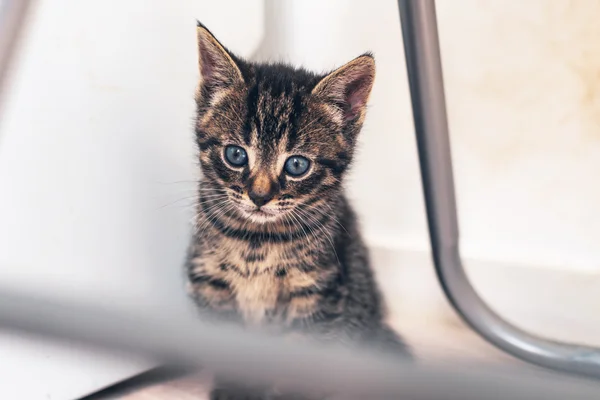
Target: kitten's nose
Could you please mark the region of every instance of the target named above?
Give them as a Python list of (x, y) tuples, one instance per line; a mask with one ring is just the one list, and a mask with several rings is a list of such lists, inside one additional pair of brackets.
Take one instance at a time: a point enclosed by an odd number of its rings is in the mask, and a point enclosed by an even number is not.
[(252, 202), (259, 208), (273, 199), (274, 196), (271, 192), (261, 193), (253, 191), (250, 191), (248, 195)]
[(248, 195), (251, 201), (259, 208), (267, 203), (273, 199), (278, 189), (277, 184), (270, 179), (268, 175), (263, 173), (258, 173), (255, 177), (251, 179), (248, 190)]

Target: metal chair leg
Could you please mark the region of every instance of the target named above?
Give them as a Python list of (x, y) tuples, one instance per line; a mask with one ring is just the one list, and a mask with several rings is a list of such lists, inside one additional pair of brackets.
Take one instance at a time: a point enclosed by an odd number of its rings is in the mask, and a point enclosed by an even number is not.
[(458, 247), (459, 239), (451, 156), (435, 7), (435, 0), (398, 0), (417, 140), (433, 257), (438, 278), (449, 301), (466, 322), (483, 337), (501, 349), (525, 361), (557, 370), (600, 378), (600, 349), (547, 340), (528, 333), (508, 323), (487, 306), (472, 287), (462, 265)]

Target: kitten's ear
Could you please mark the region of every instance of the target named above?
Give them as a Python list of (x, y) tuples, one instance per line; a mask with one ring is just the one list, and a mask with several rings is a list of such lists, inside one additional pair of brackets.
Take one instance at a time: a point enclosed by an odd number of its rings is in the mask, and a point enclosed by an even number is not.
[(208, 29), (203, 24), (197, 21), (197, 31), (199, 62), (199, 67), (201, 80), (200, 84), (210, 88), (225, 88), (244, 81), (241, 71), (230, 53), (225, 49)]
[(316, 86), (311, 93), (321, 99), (332, 103), (341, 108), (345, 122), (352, 121), (364, 116), (365, 109), (373, 84), (375, 76), (375, 62), (372, 54), (365, 54), (353, 60), (324, 77)]

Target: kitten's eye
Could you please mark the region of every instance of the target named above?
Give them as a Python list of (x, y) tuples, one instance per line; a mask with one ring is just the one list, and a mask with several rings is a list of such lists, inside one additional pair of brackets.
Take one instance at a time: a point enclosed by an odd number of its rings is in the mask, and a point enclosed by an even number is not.
[(243, 148), (234, 145), (230, 145), (225, 148), (225, 158), (232, 166), (236, 167), (240, 167), (245, 165), (248, 161), (248, 157), (246, 152)]
[(285, 163), (284, 168), (287, 174), (291, 176), (296, 177), (300, 176), (306, 173), (310, 166), (310, 162), (307, 158), (300, 156), (292, 156), (287, 159)]

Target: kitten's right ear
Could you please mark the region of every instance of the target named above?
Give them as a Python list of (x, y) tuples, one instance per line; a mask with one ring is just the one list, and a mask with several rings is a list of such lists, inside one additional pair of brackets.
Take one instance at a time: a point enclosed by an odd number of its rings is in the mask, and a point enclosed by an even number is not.
[(197, 21), (197, 32), (200, 76), (200, 85), (211, 89), (226, 88), (236, 84), (244, 82), (243, 76), (232, 56), (226, 49), (203, 24)]
[(332, 72), (323, 78), (312, 91), (313, 95), (338, 106), (342, 114), (344, 122), (361, 121), (365, 117), (366, 106), (375, 78), (375, 62), (372, 54), (366, 53)]

